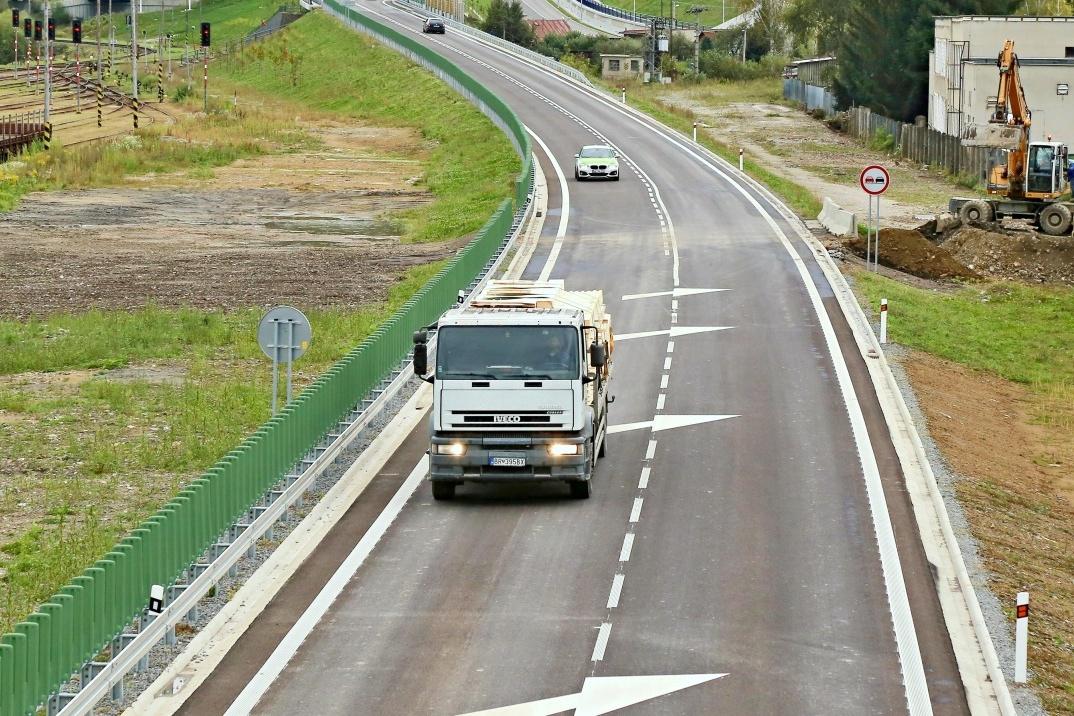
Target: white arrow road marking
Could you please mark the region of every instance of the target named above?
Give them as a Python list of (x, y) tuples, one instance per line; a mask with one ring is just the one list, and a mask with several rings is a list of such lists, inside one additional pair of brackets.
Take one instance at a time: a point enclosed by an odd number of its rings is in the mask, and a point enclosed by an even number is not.
[(658, 415), (652, 420), (609, 426), (608, 433), (612, 434), (647, 428), (655, 432), (676, 428), (740, 417), (740, 415)]
[(587, 677), (580, 693), (470, 713), (461, 716), (548, 716), (575, 709), (575, 716), (600, 716), (625, 707), (647, 701), (684, 689), (721, 678), (729, 674), (713, 674), (632, 676), (620, 677)]
[(733, 328), (732, 326), (699, 326), (693, 327), (681, 326), (677, 326), (670, 329), (657, 330), (614, 335), (614, 340), (617, 342), (639, 338), (643, 338), (657, 336), (666, 336), (675, 337), (699, 333), (727, 330)]
[(667, 291), (623, 295), (622, 300), (630, 300), (666, 296), (678, 297), (730, 290), (722, 288), (674, 288), (673, 290)]

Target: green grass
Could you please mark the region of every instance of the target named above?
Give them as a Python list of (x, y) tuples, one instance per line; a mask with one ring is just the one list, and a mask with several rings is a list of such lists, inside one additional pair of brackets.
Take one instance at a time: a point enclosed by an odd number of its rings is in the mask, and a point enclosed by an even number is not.
[[(211, 22), (211, 39), (213, 47), (219, 47), (226, 43), (240, 39), (256, 29), (282, 6), (298, 9), (297, 3), (288, 3), (283, 0), (203, 0), (188, 13), (184, 7), (164, 10), (163, 33), (173, 35), (173, 48), (181, 48), (184, 42), (192, 46), (200, 43), (200, 22)], [(139, 35), (155, 46), (157, 38), (161, 32), (161, 13), (148, 11), (138, 14)], [(117, 44), (121, 40), (129, 44), (130, 27), (125, 24), (125, 13), (113, 13), (112, 21), (115, 25)], [(83, 38), (88, 47), (95, 48), (95, 36), (94, 22), (90, 20), (83, 24)], [(108, 18), (105, 14), (102, 18), (102, 36), (107, 37)], [(144, 5), (147, 11), (154, 7), (151, 0)], [(61, 28), (57, 32), (63, 37), (65, 31)]]
[(1045, 388), (1074, 383), (1074, 289), (1046, 288), (1010, 283), (993, 283), (965, 289), (952, 294), (919, 289), (869, 273), (856, 272), (855, 285), (864, 306), (877, 306), (881, 297), (889, 300), (889, 328), (893, 340), (961, 364), (990, 372), (1012, 381)]
[[(9, 419), (0, 422), (0, 444), (4, 444), (4, 460), (0, 462), (0, 521), (31, 511), (44, 516), (0, 548), (0, 567), (7, 570), (0, 599), (1, 634), (166, 500), (187, 480), (203, 471), (270, 416), (270, 366), (255, 342), (261, 309), (224, 313), (151, 308), (133, 312), (98, 312), (64, 315), (30, 323), (0, 322), (0, 341), (7, 355), (0, 366), (0, 409)], [(371, 332), (442, 267), (440, 262), (411, 270), (391, 288), (387, 303), (354, 311), (307, 311), (314, 329), (311, 347), (296, 365), (295, 383), (301, 389)], [(143, 376), (113, 376), (107, 369), (129, 366), (145, 368)], [(93, 370), (79, 382), (45, 371)], [(153, 377), (163, 366), (178, 380), (166, 381)]]
[(394, 127), (412, 127), (420, 131), (426, 143), (428, 155), (422, 184), (438, 197), (435, 205), (403, 214), (407, 240), (426, 241), (464, 235), (479, 229), (507, 194), (521, 165), (505, 136), (458, 95), (423, 70), (387, 50), (359, 36), (324, 14), (314, 12), (245, 54), (242, 61), (219, 67), (216, 72), (232, 81), (268, 94), (287, 97), (293, 102), (343, 118), (363, 120)]

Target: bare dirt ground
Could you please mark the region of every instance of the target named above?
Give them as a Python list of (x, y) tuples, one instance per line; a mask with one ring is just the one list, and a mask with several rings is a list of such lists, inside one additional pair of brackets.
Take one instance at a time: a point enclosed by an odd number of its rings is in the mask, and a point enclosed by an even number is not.
[[(1035, 667), (1034, 685), (1049, 713), (1068, 713), (1074, 680), (1074, 521), (1074, 441), (1069, 430), (1039, 424), (1040, 400), (1023, 387), (913, 350), (903, 362), (927, 419), (929, 431), (942, 449), (945, 458), (960, 477), (955, 490), (970, 522), (991, 578), (990, 585), (1004, 606), (1013, 605), (1016, 592), (1026, 590), (1032, 594), (1034, 632), (1053, 638), (1031, 638), (1028, 662)], [(980, 449), (985, 436), (989, 449)]]
[[(710, 127), (703, 130), (731, 147), (742, 147), (750, 158), (767, 169), (811, 190), (818, 197), (828, 196), (840, 206), (856, 213), (863, 224), (868, 210), (867, 198), (857, 183), (862, 167), (881, 161), (892, 174), (891, 188), (884, 196), (882, 210), (884, 225), (905, 228), (917, 227), (923, 222), (922, 216), (934, 215), (946, 209), (948, 198), (954, 194), (950, 182), (915, 163), (870, 151), (852, 138), (829, 128), (824, 122), (815, 119), (798, 110), (777, 104), (758, 102), (736, 102), (720, 105), (713, 105), (693, 96), (688, 88), (662, 96), (662, 101), (696, 114)], [(968, 190), (960, 189), (961, 195), (973, 195)]]
[(212, 180), (192, 179), (183, 175), (145, 178), (136, 187), (33, 193), (0, 224), (0, 314), (17, 319), (88, 308), (127, 309), (147, 304), (223, 309), (287, 302), (308, 306), (349, 306), (383, 299), (393, 280), (408, 267), (444, 257), (457, 247), (453, 244), (400, 244), (401, 227), (390, 214), (429, 203), (431, 196), (411, 187), (421, 169), (415, 160), (396, 157), (420, 152), (420, 137), (408, 131), (321, 125), (310, 130), (325, 143), (322, 150), (262, 157), (215, 170)]

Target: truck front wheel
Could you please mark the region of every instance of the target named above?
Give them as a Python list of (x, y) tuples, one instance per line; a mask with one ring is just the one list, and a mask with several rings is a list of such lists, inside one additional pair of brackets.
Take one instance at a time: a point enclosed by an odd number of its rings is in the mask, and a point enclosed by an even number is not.
[(575, 481), (569, 482), (570, 492), (571, 497), (575, 499), (588, 499), (591, 495), (591, 480), (586, 480), (584, 481)]
[(455, 494), (456, 484), (451, 482), (432, 481), (432, 493), (434, 500), (450, 500), (454, 498)]
[(963, 223), (968, 225), (990, 223), (993, 218), (993, 214), (992, 207), (986, 202), (978, 200), (968, 201), (959, 208), (959, 216)]

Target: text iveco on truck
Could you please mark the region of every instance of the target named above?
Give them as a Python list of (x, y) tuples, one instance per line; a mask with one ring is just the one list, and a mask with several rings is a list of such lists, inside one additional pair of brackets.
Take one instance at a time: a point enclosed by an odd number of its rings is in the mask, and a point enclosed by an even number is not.
[[(434, 400), (431, 418), (430, 479), (435, 500), (450, 499), (462, 482), (567, 481), (572, 497), (589, 498), (595, 459), (604, 454), (608, 420), (610, 360), (613, 344), (610, 322), (600, 291), (565, 291), (561, 281), (492, 281), (474, 300), (444, 314), (436, 324), (435, 374), (425, 379), (434, 385)], [(421, 377), (428, 373), (428, 333), (423, 330), (415, 335), (414, 370)]]

